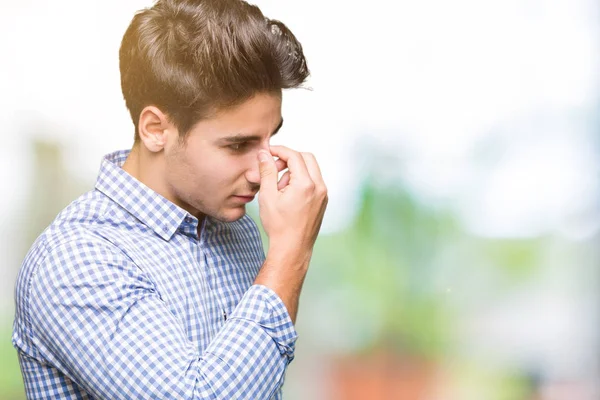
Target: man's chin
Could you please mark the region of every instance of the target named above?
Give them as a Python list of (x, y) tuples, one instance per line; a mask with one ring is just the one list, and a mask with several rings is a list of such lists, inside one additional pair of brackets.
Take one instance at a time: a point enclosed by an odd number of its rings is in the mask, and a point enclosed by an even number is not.
[(244, 204), (242, 206), (230, 208), (224, 210), (217, 215), (211, 216), (215, 219), (221, 222), (234, 222), (242, 218), (246, 213), (246, 208)]

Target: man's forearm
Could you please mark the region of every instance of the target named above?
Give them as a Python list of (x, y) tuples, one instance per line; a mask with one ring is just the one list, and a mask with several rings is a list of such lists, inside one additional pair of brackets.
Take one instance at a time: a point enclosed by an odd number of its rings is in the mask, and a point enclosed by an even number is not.
[(303, 283), (308, 269), (312, 251), (285, 251), (274, 248), (270, 248), (262, 267), (254, 283), (268, 287), (274, 291), (280, 298), (283, 302), (287, 309), (291, 319), (294, 324), (296, 320), (299, 299)]

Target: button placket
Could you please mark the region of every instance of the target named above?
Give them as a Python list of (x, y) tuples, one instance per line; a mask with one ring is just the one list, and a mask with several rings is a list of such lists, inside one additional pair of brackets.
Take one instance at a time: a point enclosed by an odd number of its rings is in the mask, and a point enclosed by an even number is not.
[(212, 249), (209, 249), (209, 242), (207, 239), (207, 233), (208, 235), (206, 224), (207, 218), (204, 218), (202, 225), (199, 245), (200, 251), (204, 258), (205, 264), (207, 268), (206, 275), (207, 273), (207, 281), (211, 291), (211, 295), (213, 295), (220, 310), (222, 318), (222, 323), (226, 322), (228, 317), (226, 308), (223, 303), (218, 291), (217, 269), (215, 263), (215, 255), (208, 256), (209, 253), (212, 253)]
[(205, 264), (207, 268), (207, 281), (211, 291), (211, 294), (215, 299), (221, 312), (223, 318), (222, 323), (226, 322), (228, 317), (226, 309), (218, 292), (216, 272), (216, 267), (214, 261), (207, 256), (208, 250), (200, 248), (200, 250), (204, 258)]

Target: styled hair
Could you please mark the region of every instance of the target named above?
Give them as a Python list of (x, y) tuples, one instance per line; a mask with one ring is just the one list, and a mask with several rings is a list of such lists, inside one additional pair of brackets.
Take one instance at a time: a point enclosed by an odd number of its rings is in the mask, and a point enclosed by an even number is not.
[(308, 78), (309, 72), (301, 45), (293, 34), (282, 22), (265, 18), (260, 9), (241, 0), (158, 0), (152, 7), (139, 11), (133, 18), (122, 40), (119, 55), (122, 93), (135, 126), (135, 140), (139, 141), (138, 130), (139, 115), (145, 106), (154, 105), (163, 111), (177, 128), (181, 135), (185, 136), (196, 122), (217, 112), (237, 105), (260, 93), (279, 93), (283, 89), (299, 87)]

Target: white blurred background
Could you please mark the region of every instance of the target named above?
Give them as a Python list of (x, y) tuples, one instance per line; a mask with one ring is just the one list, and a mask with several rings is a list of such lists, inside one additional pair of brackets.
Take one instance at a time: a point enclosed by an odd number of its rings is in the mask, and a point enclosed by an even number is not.
[[(285, 128), (273, 141), (316, 154), (329, 187), (330, 201), (323, 229), (323, 240), (305, 289), (300, 315), (298, 352), (286, 378), (286, 399), (366, 398), (599, 400), (600, 396), (599, 264), (600, 256), (600, 4), (591, 0), (436, 0), (388, 2), (256, 0), (265, 15), (285, 22), (302, 42), (312, 75), (307, 85), (313, 89), (288, 91), (284, 96)], [(119, 89), (118, 51), (121, 38), (135, 10), (151, 5), (151, 1), (0, 0), (0, 126), (3, 130), (0, 163), (4, 195), (0, 197), (0, 317), (2, 337), (0, 391), (1, 398), (24, 398), (15, 352), (8, 343), (14, 307), (12, 294), (17, 271), (28, 246), (61, 208), (92, 186), (103, 154), (132, 146), (133, 128)], [(404, 247), (403, 236), (415, 241), (408, 249), (421, 249), (415, 258), (397, 256), (372, 235), (360, 240), (366, 247), (360, 254), (388, 254), (386, 261), (369, 258), (356, 266), (366, 277), (391, 274), (401, 279), (381, 298), (383, 279), (364, 287), (349, 273), (342, 276), (349, 249), (344, 246), (345, 234), (364, 231), (361, 214), (388, 226), (368, 225)], [(428, 377), (418, 395), (401, 392), (380, 376), (399, 370), (415, 370), (426, 360)], [(336, 365), (350, 365), (360, 356), (358, 376), (375, 376), (351, 396), (335, 386), (344, 370)], [(420, 314), (422, 302), (411, 306), (415, 289), (437, 312)], [(421, 323), (444, 308), (443, 324), (425, 329)], [(440, 341), (423, 352), (416, 337), (430, 334)], [(388, 215), (407, 197), (411, 206), (396, 220)], [(396, 379), (406, 387), (419, 384), (415, 374)], [(384, 199), (366, 215), (366, 198)], [(427, 222), (435, 238), (415, 234)], [(454, 221), (446, 231), (439, 217)], [(426, 266), (413, 269), (427, 255)], [(423, 223), (414, 215), (427, 215)]]

